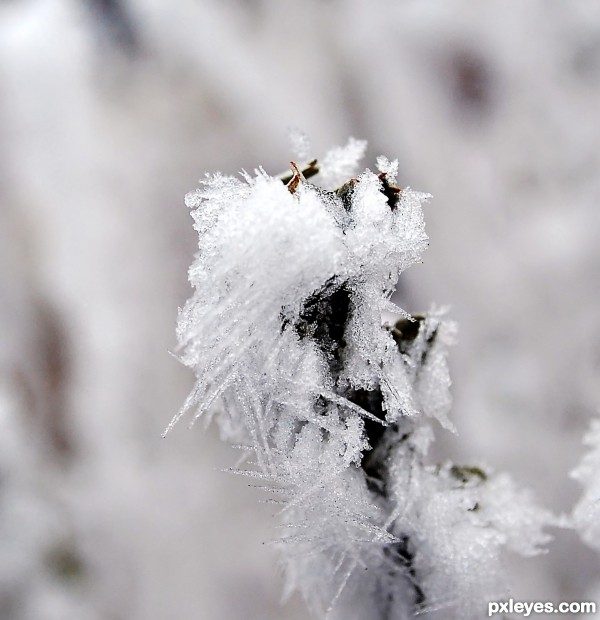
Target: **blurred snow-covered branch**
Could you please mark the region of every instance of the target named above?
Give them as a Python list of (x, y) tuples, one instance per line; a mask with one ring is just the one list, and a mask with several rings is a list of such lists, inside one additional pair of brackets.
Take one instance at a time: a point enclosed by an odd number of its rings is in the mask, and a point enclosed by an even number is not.
[(600, 551), (600, 424), (600, 420), (594, 419), (584, 439), (585, 444), (590, 449), (579, 465), (571, 474), (583, 487), (583, 494), (573, 512), (573, 525), (580, 534), (583, 540), (593, 548)]

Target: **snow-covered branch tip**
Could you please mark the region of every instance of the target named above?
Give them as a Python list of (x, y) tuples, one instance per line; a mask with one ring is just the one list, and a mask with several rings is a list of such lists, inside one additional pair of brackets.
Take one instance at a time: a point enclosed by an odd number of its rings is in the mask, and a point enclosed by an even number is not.
[(576, 469), (570, 475), (577, 480), (583, 488), (583, 493), (576, 505), (571, 516), (571, 524), (580, 535), (583, 541), (596, 550), (600, 552), (600, 418), (594, 418), (584, 439), (584, 443), (589, 449)]
[[(485, 603), (504, 594), (500, 555), (503, 546), (525, 555), (535, 553), (547, 539), (541, 528), (551, 518), (505, 476), (492, 474), (483, 467), (426, 463), (434, 422), (451, 431), (447, 348), (455, 339), (455, 326), (438, 310), (413, 317), (390, 301), (401, 272), (419, 260), (427, 245), (422, 206), (430, 195), (397, 186), (398, 162), (379, 156), (376, 171), (356, 172), (367, 143), (352, 139), (344, 146), (332, 150), (321, 160), (291, 166), (291, 172), (275, 177), (260, 169), (240, 177), (207, 175), (198, 189), (186, 196), (199, 237), (199, 251), (188, 275), (195, 290), (178, 317), (179, 356), (196, 374), (197, 384), (169, 428), (190, 411), (192, 420), (215, 417), (224, 440), (248, 448), (243, 453), (254, 456), (236, 471), (262, 480), (280, 504), (284, 535), (280, 539), (288, 591), (301, 590), (316, 616), (337, 612), (346, 618), (470, 618), (481, 618)], [(394, 325), (382, 324), (382, 314), (397, 314)]]

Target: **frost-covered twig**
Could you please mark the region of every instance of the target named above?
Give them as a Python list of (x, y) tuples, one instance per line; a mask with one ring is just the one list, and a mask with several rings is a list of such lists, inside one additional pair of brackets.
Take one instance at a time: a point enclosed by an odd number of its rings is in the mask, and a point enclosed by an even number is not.
[(574, 509), (572, 516), (572, 525), (579, 533), (584, 541), (593, 548), (600, 552), (600, 419), (594, 419), (589, 430), (584, 439), (584, 443), (590, 449), (579, 465), (571, 474), (583, 486), (583, 494)]
[[(351, 139), (345, 147), (332, 150), (322, 161), (293, 167), (290, 175), (274, 178), (261, 169), (240, 178), (208, 174), (198, 190), (186, 196), (200, 239), (198, 255), (188, 274), (196, 291), (180, 314), (178, 330), (181, 360), (196, 371), (197, 384), (174, 423), (190, 409), (194, 418), (215, 413), (223, 439), (250, 448), (256, 457), (252, 467), (238, 472), (261, 479), (283, 503), (280, 514), (284, 532), (280, 540), (289, 590), (300, 589), (317, 616), (335, 610), (346, 618), (401, 619), (415, 616), (469, 619), (482, 617), (487, 601), (504, 595), (500, 556), (503, 545), (523, 555), (534, 554), (547, 539), (540, 529), (550, 518), (505, 476), (492, 475), (481, 467), (427, 464), (426, 457), (433, 435), (432, 420), (453, 431), (448, 415), (450, 404), (447, 347), (453, 342), (455, 329), (440, 310), (412, 318), (389, 301), (401, 272), (417, 261), (427, 246), (422, 207), (429, 195), (396, 186), (397, 163), (380, 156), (376, 172), (368, 170), (354, 177), (366, 143)], [(382, 313), (399, 313), (395, 325), (382, 325)], [(308, 181), (309, 175), (321, 180), (320, 186)]]

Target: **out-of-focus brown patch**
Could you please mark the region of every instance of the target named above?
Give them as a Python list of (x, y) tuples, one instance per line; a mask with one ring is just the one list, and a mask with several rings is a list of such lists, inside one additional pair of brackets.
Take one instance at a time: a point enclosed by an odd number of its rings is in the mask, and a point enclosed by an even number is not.
[(19, 387), (31, 425), (36, 431), (44, 447), (62, 460), (71, 460), (75, 450), (68, 408), (68, 395), (71, 365), (67, 332), (60, 318), (54, 310), (46, 302), (38, 302), (31, 326), (32, 332), (33, 362), (26, 367), (16, 368), (14, 378)]
[(491, 69), (487, 61), (476, 51), (469, 49), (458, 49), (448, 53), (447, 67), (453, 99), (458, 108), (467, 115), (474, 115), (479, 116), (489, 113), (493, 104), (493, 77)]
[(51, 573), (59, 580), (65, 582), (72, 582), (80, 580), (83, 576), (85, 572), (84, 564), (74, 545), (66, 542), (63, 542), (50, 549), (46, 556), (46, 563)]
[(68, 406), (67, 395), (70, 370), (70, 358), (68, 348), (68, 337), (64, 325), (54, 310), (46, 305), (41, 308), (39, 313), (40, 329), (40, 342), (39, 347), (42, 376), (45, 393), (43, 407), (44, 426), (49, 442), (55, 451), (64, 457), (70, 457), (74, 450), (72, 431), (69, 426)]

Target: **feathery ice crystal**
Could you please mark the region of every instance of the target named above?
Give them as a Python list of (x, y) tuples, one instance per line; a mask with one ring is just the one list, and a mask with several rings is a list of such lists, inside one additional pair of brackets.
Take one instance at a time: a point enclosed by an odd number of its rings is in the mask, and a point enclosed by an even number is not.
[[(196, 372), (197, 384), (171, 426), (190, 409), (195, 417), (216, 418), (223, 438), (245, 450), (247, 466), (236, 472), (260, 479), (279, 504), (284, 533), (280, 541), (289, 591), (300, 589), (315, 614), (338, 613), (346, 618), (405, 619), (419, 613), (422, 618), (482, 618), (487, 601), (504, 595), (500, 555), (503, 546), (525, 555), (536, 553), (548, 537), (540, 530), (550, 517), (504, 475), (492, 475), (481, 467), (426, 464), (434, 420), (451, 432), (447, 347), (453, 342), (455, 329), (439, 310), (413, 318), (390, 301), (400, 273), (418, 260), (427, 246), (422, 207), (429, 195), (396, 186), (397, 162), (377, 159), (378, 172), (367, 170), (354, 178), (367, 144), (354, 139), (327, 154), (320, 166), (314, 161), (284, 178), (271, 176), (261, 169), (238, 178), (217, 174), (205, 176), (200, 188), (186, 196), (199, 236), (199, 252), (188, 274), (195, 291), (180, 314), (178, 328), (181, 360)], [(398, 314), (396, 325), (382, 325), (382, 314)]]

